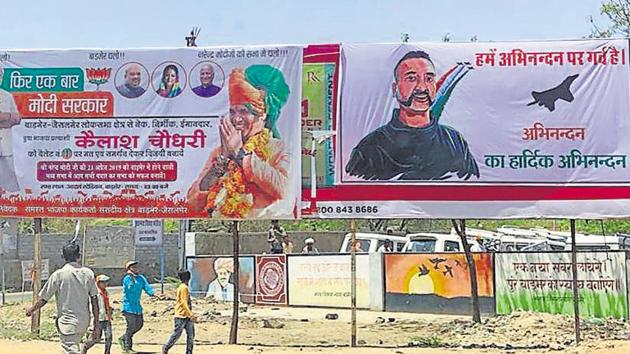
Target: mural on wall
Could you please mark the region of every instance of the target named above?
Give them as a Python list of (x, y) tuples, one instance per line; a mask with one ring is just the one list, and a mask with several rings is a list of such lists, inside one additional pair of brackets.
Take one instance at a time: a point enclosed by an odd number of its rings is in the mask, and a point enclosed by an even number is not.
[[(506, 314), (518, 309), (540, 312), (573, 314), (573, 301), (571, 253), (522, 253), (518, 254), (498, 254), (496, 259), (497, 313)], [(579, 308), (581, 316), (604, 318), (628, 318), (628, 309), (625, 254), (621, 252), (591, 252), (577, 254), (577, 274), (579, 294)]]
[[(201, 297), (212, 297), (218, 301), (233, 301), (234, 289), (234, 263), (232, 257), (191, 257), (187, 259), (187, 269), (191, 272), (190, 291), (192, 296)], [(240, 274), (239, 278), (240, 300), (245, 303), (254, 303), (255, 299), (254, 270), (254, 257), (239, 257), (239, 268)]]
[[(471, 290), (469, 270), (464, 254), (456, 253), (433, 254), (385, 254), (386, 287), (385, 306), (387, 311), (401, 311), (422, 312), (444, 314), (469, 314), (471, 310)], [(494, 298), (492, 254), (475, 254), (474, 259), (477, 271), (478, 289), (481, 311), (485, 313), (495, 313)]]
[(286, 259), (286, 255), (272, 255), (270, 256), (256, 256), (256, 304), (280, 304), (287, 305)]

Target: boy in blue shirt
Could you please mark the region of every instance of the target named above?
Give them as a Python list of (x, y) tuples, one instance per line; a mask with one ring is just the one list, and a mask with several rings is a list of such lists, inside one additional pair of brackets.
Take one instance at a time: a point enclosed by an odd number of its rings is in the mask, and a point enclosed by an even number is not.
[(123, 278), (123, 294), (122, 313), (126, 321), (126, 330), (123, 336), (117, 339), (122, 348), (124, 353), (128, 353), (132, 352), (133, 340), (133, 335), (142, 329), (144, 323), (143, 316), (143, 310), (140, 302), (142, 291), (146, 292), (146, 294), (152, 297), (162, 298), (161, 295), (156, 295), (154, 290), (151, 286), (148, 281), (143, 275), (139, 273), (137, 261), (128, 261), (125, 266), (127, 272)]

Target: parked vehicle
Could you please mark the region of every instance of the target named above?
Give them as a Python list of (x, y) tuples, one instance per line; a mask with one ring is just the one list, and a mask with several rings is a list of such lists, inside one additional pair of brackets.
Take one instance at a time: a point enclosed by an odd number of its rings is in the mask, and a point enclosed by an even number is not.
[(499, 249), (501, 251), (517, 251), (521, 250), (526, 251), (555, 250), (564, 250), (566, 245), (558, 236), (551, 235), (548, 230), (540, 228), (528, 229), (523, 229), (512, 226), (502, 226), (497, 229), (501, 241)]
[[(610, 236), (582, 234), (576, 234), (576, 250), (581, 251), (587, 250), (592, 251), (596, 251), (617, 250), (630, 248), (630, 238), (617, 236)], [(572, 250), (572, 244), (570, 238), (566, 242), (565, 250)]]
[[(360, 245), (361, 252), (376, 252), (384, 244), (387, 239), (393, 242), (393, 248), (394, 252), (400, 252), (408, 241), (408, 237), (402, 236), (385, 234), (365, 233), (356, 233), (355, 237)], [(345, 235), (345, 236), (340, 249), (340, 253), (349, 253), (351, 245), (351, 234), (349, 233)]]
[(403, 249), (403, 252), (463, 252), (464, 248), (458, 235), (433, 233), (418, 233), (414, 234), (410, 234), (407, 236), (409, 239)]

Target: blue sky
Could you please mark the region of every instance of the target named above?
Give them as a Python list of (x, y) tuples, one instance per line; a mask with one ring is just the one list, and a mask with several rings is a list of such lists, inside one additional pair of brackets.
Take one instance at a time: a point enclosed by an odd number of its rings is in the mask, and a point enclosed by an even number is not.
[(474, 34), (481, 41), (559, 39), (580, 38), (590, 33), (589, 15), (594, 15), (599, 22), (605, 25), (606, 21), (599, 13), (600, 0), (405, 0), (380, 1), (374, 0), (283, 0), (175, 1), (121, 0), (96, 1), (80, 0), (23, 0), (3, 2), (0, 26), (0, 48), (91, 48), (168, 47), (185, 45), (183, 38), (193, 25), (202, 28), (198, 45), (296, 43), (362, 42), (398, 42), (402, 32), (409, 32), (412, 41), (438, 41), (447, 32), (451, 33), (454, 41), (465, 41)]

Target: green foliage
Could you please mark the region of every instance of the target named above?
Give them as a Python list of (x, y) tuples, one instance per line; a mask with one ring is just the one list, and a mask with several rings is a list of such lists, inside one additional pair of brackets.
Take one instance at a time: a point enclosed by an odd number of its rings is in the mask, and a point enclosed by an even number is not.
[(436, 336), (414, 336), (410, 338), (411, 341), (414, 346), (429, 347), (440, 347), (444, 345), (444, 341), (440, 338)]
[(40, 325), (40, 332), (39, 336), (34, 334), (22, 325), (19, 325), (14, 322), (5, 322), (0, 319), (0, 338), (7, 339), (24, 341), (33, 340), (44, 340), (46, 341), (51, 340), (58, 336), (54, 323), (46, 322), (42, 322)]
[[(374, 219), (370, 220), (361, 219), (356, 221), (357, 232), (384, 232), (390, 227), (395, 233), (408, 232), (434, 232), (449, 233), (451, 228), (451, 221), (447, 219), (436, 219), (378, 220)], [(569, 220), (530, 219), (498, 220), (468, 219), (467, 227), (496, 231), (498, 227), (509, 225), (524, 228), (544, 227), (551, 230), (564, 231), (569, 231)], [(332, 231), (349, 232), (349, 220), (301, 220), (299, 221), (280, 221), (281, 225), (288, 231)], [(192, 232), (229, 232), (233, 222), (206, 219), (192, 220)], [(43, 233), (53, 233), (74, 234), (76, 219), (43, 219)], [(618, 233), (630, 233), (630, 219), (612, 219), (603, 221), (604, 234), (611, 235)], [(83, 219), (81, 224), (88, 228), (88, 233), (91, 227), (120, 226), (131, 227), (131, 219)], [(576, 220), (577, 233), (602, 234), (602, 220)], [(268, 230), (271, 225), (269, 221), (244, 221), (240, 223), (240, 231), (245, 232), (263, 232)], [(19, 226), (20, 234), (33, 234), (33, 219), (21, 219)], [(180, 220), (166, 219), (165, 224), (165, 233), (178, 233)]]
[(606, 0), (608, 1), (603, 1), (600, 7), (600, 13), (606, 16), (610, 23), (610, 25), (606, 28), (600, 28), (595, 22), (591, 15), (589, 19), (592, 26), (592, 32), (590, 35), (591, 38), (604, 38), (616, 36), (621, 36), (626, 37), (630, 36), (630, 0)]

